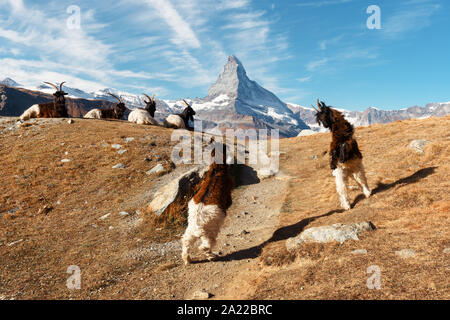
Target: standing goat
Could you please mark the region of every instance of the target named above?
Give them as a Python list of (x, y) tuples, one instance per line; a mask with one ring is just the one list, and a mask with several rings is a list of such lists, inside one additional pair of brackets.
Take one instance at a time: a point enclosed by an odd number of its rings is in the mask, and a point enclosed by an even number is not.
[(354, 130), (353, 126), (347, 121), (340, 112), (327, 106), (324, 102), (317, 101), (318, 110), (313, 107), (317, 112), (316, 119), (319, 125), (321, 124), (326, 128), (330, 129), (332, 134), (332, 141), (330, 147), (330, 166), (336, 179), (336, 187), (340, 198), (341, 206), (348, 211), (351, 207), (349, 202), (347, 188), (349, 175), (359, 184), (362, 189), (364, 194), (367, 198), (371, 196), (371, 191), (368, 186), (362, 161), (363, 157), (358, 147), (357, 141), (353, 138)]
[(54, 98), (54, 102), (38, 104), (33, 105), (28, 109), (21, 115), (20, 120), (25, 121), (31, 118), (65, 118), (69, 117), (65, 104), (65, 95), (68, 95), (62, 89), (64, 82), (61, 83), (59, 88), (54, 84), (47, 82), (43, 82), (55, 88), (56, 92), (53, 94)]
[(127, 108), (120, 98), (110, 93), (107, 93), (111, 96), (117, 100), (119, 102), (111, 109), (93, 109), (87, 113), (84, 117), (84, 118), (89, 119), (114, 119), (121, 120), (123, 117)]
[(148, 101), (143, 101), (147, 104), (145, 108), (137, 108), (135, 109), (129, 114), (128, 121), (134, 123), (141, 125), (158, 125), (158, 123), (154, 118), (155, 113), (156, 109), (156, 102), (153, 94), (153, 97), (149, 97), (148, 95), (144, 94), (147, 97)]
[(201, 241), (200, 250), (204, 252), (208, 260), (213, 260), (216, 256), (212, 251), (215, 245), (218, 234), (226, 216), (226, 212), (232, 203), (231, 192), (233, 184), (228, 168), (226, 152), (227, 145), (223, 144), (222, 151), (216, 159), (215, 148), (212, 153), (213, 161), (200, 188), (188, 205), (189, 210), (188, 219), (188, 226), (182, 238), (182, 259), (187, 266), (191, 261), (189, 255), (189, 249), (199, 238)]
[(169, 115), (166, 119), (164, 123), (166, 127), (170, 128), (181, 129), (186, 129), (191, 130), (193, 129), (189, 127), (189, 120), (193, 122), (194, 122), (194, 117), (192, 116), (196, 115), (196, 113), (188, 103), (184, 100), (183, 101), (187, 106), (185, 109), (181, 114), (175, 114)]

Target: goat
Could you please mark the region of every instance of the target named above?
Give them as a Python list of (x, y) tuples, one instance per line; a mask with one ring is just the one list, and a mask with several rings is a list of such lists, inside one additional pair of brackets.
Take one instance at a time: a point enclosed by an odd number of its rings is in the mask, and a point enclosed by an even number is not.
[(119, 102), (111, 109), (93, 109), (84, 115), (84, 118), (89, 119), (114, 119), (121, 120), (123, 117), (127, 108), (120, 98), (110, 93), (107, 93), (111, 96), (117, 100)]
[(332, 136), (332, 141), (330, 147), (330, 167), (336, 179), (336, 186), (340, 199), (341, 206), (348, 211), (351, 207), (348, 198), (347, 186), (348, 182), (348, 177), (352, 177), (360, 186), (366, 198), (370, 197), (371, 191), (368, 186), (364, 168), (362, 161), (363, 157), (358, 147), (357, 141), (353, 138), (354, 130), (353, 126), (346, 120), (340, 112), (328, 106), (323, 102), (316, 101), (319, 109), (313, 108), (317, 111), (316, 116), (317, 123), (331, 130)]
[[(205, 178), (201, 185), (199, 190), (190, 201), (188, 204), (188, 226), (182, 238), (182, 259), (186, 265), (190, 263), (189, 249), (199, 238), (201, 241), (200, 250), (204, 252), (208, 260), (212, 260), (217, 256), (212, 251), (215, 245), (218, 234), (226, 216), (226, 211), (232, 205), (231, 191), (233, 186), (233, 182), (229, 173), (228, 166), (226, 162), (226, 145), (223, 143), (223, 149), (219, 163), (214, 159), (210, 166)], [(215, 157), (215, 148), (211, 156)]]
[(158, 123), (154, 118), (155, 113), (156, 109), (156, 102), (153, 95), (152, 99), (148, 95), (144, 94), (147, 97), (148, 101), (143, 100), (146, 104), (146, 108), (137, 108), (132, 111), (129, 115), (128, 117), (128, 121), (134, 123), (141, 125), (158, 125)]
[(49, 103), (36, 104), (32, 106), (23, 113), (20, 118), (21, 121), (25, 121), (34, 118), (68, 118), (69, 116), (65, 104), (65, 96), (67, 93), (63, 91), (62, 87), (65, 82), (61, 83), (59, 89), (56, 85), (49, 82), (43, 82), (54, 87), (56, 91), (53, 95), (54, 97), (54, 101)]
[(191, 130), (193, 129), (189, 127), (189, 121), (190, 119), (193, 123), (194, 121), (194, 117), (192, 116), (196, 115), (196, 113), (188, 103), (184, 100), (183, 101), (187, 106), (185, 109), (181, 114), (175, 114), (169, 115), (166, 119), (165, 118), (164, 125), (169, 128), (182, 129), (186, 129)]

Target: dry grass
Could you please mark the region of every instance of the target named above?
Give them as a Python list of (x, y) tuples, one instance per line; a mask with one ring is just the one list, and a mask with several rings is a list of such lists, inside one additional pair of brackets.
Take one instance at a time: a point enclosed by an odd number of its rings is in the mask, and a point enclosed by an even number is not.
[[(132, 125), (128, 122), (84, 120), (78, 119), (73, 125), (63, 121), (21, 127), (15, 132), (3, 135), (0, 145), (0, 161), (2, 165), (0, 193), (0, 292), (7, 296), (17, 298), (69, 298), (120, 297), (119, 288), (106, 294), (103, 291), (113, 283), (132, 281), (130, 271), (143, 266), (145, 262), (131, 262), (123, 258), (124, 254), (136, 246), (139, 230), (132, 234), (122, 225), (139, 218), (135, 212), (149, 202), (149, 192), (158, 184), (159, 176), (147, 176), (145, 172), (162, 162), (167, 172), (173, 168), (169, 160), (172, 143), (170, 139), (171, 129)], [(68, 276), (65, 271), (69, 265), (79, 265), (84, 275), (82, 292), (69, 292), (64, 284)], [(151, 241), (161, 241), (174, 236), (179, 230), (157, 230), (151, 225), (143, 223), (141, 234)], [(119, 144), (128, 151), (121, 156), (111, 144)], [(118, 215), (120, 211), (127, 211), (131, 216), (126, 219)], [(126, 164), (126, 169), (111, 169), (118, 163)], [(126, 143), (126, 137), (136, 138), (133, 142)], [(108, 213), (112, 214), (105, 220), (98, 219)], [(64, 158), (71, 159), (67, 164), (60, 161)], [(22, 238), (20, 244), (8, 245)]]
[[(179, 252), (143, 260), (139, 254), (130, 257), (130, 253), (145, 250), (148, 244), (166, 242), (179, 238), (185, 226), (186, 212), (184, 203), (177, 204), (166, 217), (157, 218), (145, 213), (140, 227), (133, 226), (142, 217), (136, 214), (137, 209), (143, 213), (154, 191), (161, 186), (163, 177), (145, 175), (158, 163), (163, 163), (167, 172), (174, 169), (169, 160), (171, 150), (170, 129), (133, 125), (125, 122), (76, 120), (74, 124), (37, 122), (3, 135), (0, 144), (1, 177), (0, 192), (0, 295), (20, 299), (100, 299), (137, 299), (154, 296), (153, 289), (178, 288), (177, 280), (193, 275), (180, 267)], [(278, 225), (272, 239), (265, 244), (260, 257), (261, 269), (245, 271), (245, 279), (250, 285), (247, 295), (232, 296), (237, 298), (282, 299), (449, 299), (449, 256), (442, 251), (450, 246), (449, 210), (450, 156), (449, 116), (445, 118), (407, 121), (356, 129), (356, 134), (363, 153), (369, 184), (376, 191), (370, 199), (363, 199), (359, 190), (350, 191), (356, 207), (347, 212), (341, 211), (328, 161), (329, 133), (280, 141), (280, 166), (284, 174), (290, 176)], [(343, 244), (305, 245), (297, 252), (287, 252), (284, 241), (308, 227), (350, 222), (373, 221), (378, 230), (363, 235), (359, 241), (350, 241)], [(70, 291), (66, 289), (67, 269), (71, 265), (79, 265), (82, 271), (82, 291)], [(373, 291), (366, 288), (367, 267), (378, 264), (382, 271), (382, 289)], [(414, 139), (425, 139), (431, 141), (422, 155), (416, 154), (406, 146)], [(407, 248), (416, 250), (416, 257), (404, 260), (396, 256), (395, 251)], [(128, 151), (121, 156), (110, 144), (120, 144)], [(222, 268), (248, 267), (243, 261), (241, 265), (226, 262)], [(367, 249), (367, 255), (351, 255), (354, 249)], [(118, 163), (126, 164), (126, 169), (111, 169)], [(126, 219), (117, 214), (127, 210), (131, 215)], [(135, 137), (134, 141), (125, 144), (125, 137)], [(106, 220), (98, 219), (108, 213), (112, 213)], [(71, 159), (67, 164), (60, 161), (65, 158)], [(195, 271), (202, 266), (196, 266), (190, 271)]]
[[(288, 193), (281, 214), (276, 241), (270, 243), (264, 248), (261, 258), (264, 263), (274, 265), (285, 265), (260, 284), (253, 298), (313, 299), (431, 299), (450, 298), (449, 265), (449, 255), (444, 253), (444, 249), (450, 247), (449, 215), (450, 211), (450, 130), (450, 117), (433, 119), (404, 121), (386, 125), (379, 125), (356, 129), (356, 135), (362, 150), (369, 184), (374, 190), (374, 194), (369, 200), (363, 197), (359, 189), (349, 192), (356, 205), (352, 210), (345, 212), (340, 209), (334, 182), (328, 163), (328, 156), (325, 152), (330, 140), (329, 133), (281, 141), (281, 150), (288, 152), (281, 160), (281, 169), (294, 178), (290, 181)], [(296, 252), (296, 259), (286, 259), (285, 239), (297, 235), (306, 228), (337, 223), (350, 223), (370, 220), (377, 226), (377, 230), (363, 236), (359, 242), (351, 241), (344, 244), (307, 244)], [(367, 267), (378, 264), (382, 270), (382, 290), (370, 290), (366, 287)], [(431, 141), (422, 154), (416, 154), (407, 147), (414, 139), (423, 139)], [(417, 251), (414, 258), (404, 260), (395, 255), (395, 251), (408, 248)], [(352, 250), (367, 249), (368, 255), (351, 255)]]

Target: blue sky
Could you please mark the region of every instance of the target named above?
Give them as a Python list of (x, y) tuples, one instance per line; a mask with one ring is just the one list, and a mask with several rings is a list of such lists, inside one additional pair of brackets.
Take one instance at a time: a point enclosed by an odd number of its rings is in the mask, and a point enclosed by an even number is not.
[[(309, 105), (318, 97), (337, 107), (358, 110), (373, 106), (383, 109), (401, 108), (433, 102), (445, 102), (450, 100), (450, 49), (448, 17), (450, 13), (450, 3), (446, 0), (311, 0), (283, 1), (249, 0), (175, 0), (63, 1), (0, 0), (0, 78), (9, 77), (27, 86), (37, 85), (42, 81), (67, 81), (69, 86), (91, 91), (109, 87), (138, 94), (146, 92), (168, 99), (203, 97), (217, 77), (230, 54), (236, 55), (243, 63), (249, 76), (279, 96), (283, 101)], [(365, 24), (370, 15), (366, 11), (369, 5), (378, 5), (381, 10), (381, 30), (369, 30)], [(67, 9), (73, 5), (80, 7), (80, 29), (67, 28), (67, 20), (73, 16)]]

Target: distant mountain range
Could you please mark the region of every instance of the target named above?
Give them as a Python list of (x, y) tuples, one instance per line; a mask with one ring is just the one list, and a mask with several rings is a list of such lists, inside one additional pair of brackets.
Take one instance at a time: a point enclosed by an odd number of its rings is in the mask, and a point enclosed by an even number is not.
[[(210, 88), (205, 98), (187, 99), (197, 113), (196, 120), (202, 120), (204, 129), (218, 128), (222, 130), (229, 128), (255, 129), (278, 129), (281, 137), (293, 137), (299, 135), (301, 131), (310, 129), (316, 132), (327, 131), (317, 125), (315, 118), (315, 112), (312, 108), (283, 102), (273, 93), (262, 87), (257, 83), (249, 79), (242, 63), (234, 56), (230, 56), (217, 80)], [(377, 123), (385, 123), (414, 118), (426, 118), (434, 116), (438, 117), (450, 114), (450, 102), (444, 103), (431, 103), (423, 107), (416, 106), (399, 110), (381, 110), (371, 107), (363, 111), (351, 111), (343, 109), (339, 109), (354, 126), (365, 126)], [(37, 103), (52, 101), (54, 89), (44, 84), (34, 88), (24, 88), (10, 77), (0, 81), (0, 116), (19, 116), (30, 106)], [(108, 88), (88, 93), (76, 88), (64, 85), (64, 89), (68, 94), (68, 107), (69, 115), (79, 118), (93, 108), (110, 108), (116, 101), (108, 93), (120, 96), (129, 109), (145, 106), (144, 97)], [(168, 114), (181, 112), (185, 107), (183, 100), (164, 100), (156, 99), (157, 103), (156, 119), (161, 122)]]
[[(369, 108), (364, 111), (352, 111), (336, 108), (343, 113), (346, 119), (356, 127), (372, 125), (378, 123), (386, 123), (416, 118), (442, 117), (450, 114), (450, 102), (444, 103), (431, 103), (423, 107), (416, 106), (400, 110), (382, 110), (372, 107)], [(326, 131), (328, 130), (318, 126), (315, 117), (315, 112), (313, 108), (306, 107), (290, 103), (287, 103), (288, 107), (304, 121), (313, 131)]]

